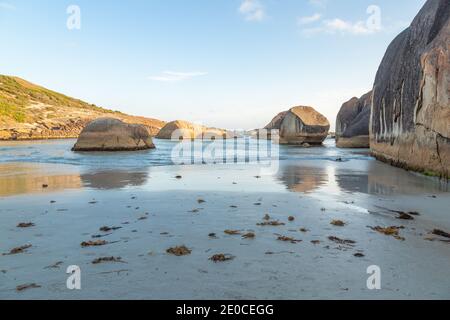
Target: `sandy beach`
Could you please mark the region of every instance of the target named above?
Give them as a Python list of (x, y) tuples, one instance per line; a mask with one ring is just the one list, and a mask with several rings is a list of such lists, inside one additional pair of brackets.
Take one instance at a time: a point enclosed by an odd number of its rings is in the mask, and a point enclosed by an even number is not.
[[(1, 144), (0, 153), (15, 154), (15, 159), (28, 158), (29, 162), (4, 159), (0, 167), (0, 299), (450, 299), (450, 239), (430, 234), (435, 229), (449, 231), (448, 206), (450, 199), (447, 183), (386, 165), (369, 157), (366, 150), (337, 150), (332, 140), (327, 140), (325, 147), (308, 149), (287, 147), (282, 149), (279, 169), (275, 174), (259, 176), (260, 167), (249, 164), (193, 165), (144, 165), (132, 168), (119, 165), (96, 164), (82, 156), (58, 163), (53, 156), (70, 147), (71, 141), (57, 141), (44, 143), (53, 153), (31, 155), (36, 144), (31, 142)], [(81, 290), (68, 290), (66, 268), (75, 264), (81, 268)], [(367, 285), (367, 267), (377, 265), (381, 270), (381, 290), (368, 290)], [(169, 255), (166, 249), (182, 245), (191, 250), (191, 254), (184, 256)], [(399, 227), (397, 237), (376, 232), (376, 227)], [(214, 254), (224, 254), (232, 260), (216, 263), (209, 260)], [(82, 248), (81, 242), (104, 240), (106, 245)], [(394, 211), (414, 212), (413, 220), (402, 220)], [(93, 260), (106, 257), (121, 258), (115, 261), (93, 264)], [(9, 254), (11, 249), (31, 244), (18, 254)], [(17, 286), (34, 283), (37, 287), (18, 291)], [(29, 228), (17, 228), (18, 223), (33, 223)], [(260, 225), (271, 221), (280, 222), (273, 226)], [(331, 221), (342, 221), (344, 226), (332, 225)], [(104, 225), (114, 229), (106, 232), (100, 230)], [(160, 151), (165, 150), (163, 143), (157, 141)], [(242, 237), (251, 232), (255, 237)]]

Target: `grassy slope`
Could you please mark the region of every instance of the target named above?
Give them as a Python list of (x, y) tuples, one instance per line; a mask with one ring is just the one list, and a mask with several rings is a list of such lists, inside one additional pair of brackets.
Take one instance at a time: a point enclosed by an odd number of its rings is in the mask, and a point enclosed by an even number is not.
[(56, 107), (63, 106), (75, 108), (86, 109), (103, 113), (113, 113), (115, 112), (105, 109), (104, 109), (77, 99), (71, 98), (64, 95), (30, 83), (20, 78), (0, 75), (0, 116), (8, 117), (20, 123), (26, 122), (32, 118), (34, 114), (28, 114), (26, 107), (32, 102), (42, 103), (48, 105)]
[[(29, 124), (36, 126), (36, 123), (51, 121), (64, 124), (71, 118), (73, 112), (73, 120), (80, 118), (85, 119), (91, 119), (106, 116), (110, 116), (131, 123), (140, 123), (149, 127), (152, 133), (156, 134), (165, 123), (156, 119), (130, 116), (117, 111), (113, 111), (96, 106), (77, 99), (72, 98), (31, 83), (17, 77), (0, 75), (0, 130), (7, 128), (14, 128), (23, 128)], [(44, 106), (41, 108), (33, 108), (32, 105), (39, 105)]]

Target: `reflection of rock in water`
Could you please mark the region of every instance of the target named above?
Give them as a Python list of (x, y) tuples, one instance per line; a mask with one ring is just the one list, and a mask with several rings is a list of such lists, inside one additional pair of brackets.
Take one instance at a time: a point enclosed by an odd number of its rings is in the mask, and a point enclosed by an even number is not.
[(336, 174), (336, 180), (340, 188), (348, 192), (357, 192), (369, 194), (385, 195), (398, 194), (427, 194), (431, 192), (446, 192), (449, 190), (447, 182), (437, 180), (433, 178), (429, 178), (400, 169), (392, 167), (376, 161), (372, 161), (368, 163), (367, 172), (356, 173), (349, 170), (341, 170), (337, 169)]
[(315, 167), (306, 167), (299, 165), (289, 164), (281, 165), (280, 170), (278, 175), (278, 179), (284, 183), (289, 190), (296, 192), (307, 192), (312, 191), (328, 182), (328, 175), (325, 168)]
[(103, 171), (99, 172), (82, 174), (81, 178), (85, 187), (88, 187), (96, 189), (118, 189), (130, 186), (140, 186), (146, 183), (148, 179), (148, 172), (130, 172), (122, 170), (111, 170), (107, 171)]

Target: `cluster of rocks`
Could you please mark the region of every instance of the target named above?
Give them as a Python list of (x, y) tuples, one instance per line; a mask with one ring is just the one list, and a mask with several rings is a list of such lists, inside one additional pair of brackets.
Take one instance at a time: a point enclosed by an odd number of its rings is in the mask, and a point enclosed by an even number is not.
[(369, 126), (371, 109), (372, 91), (359, 98), (355, 97), (343, 104), (337, 117), (336, 122), (336, 129), (335, 138), (337, 147), (342, 148), (369, 148), (370, 144), (369, 133)]
[[(449, 178), (450, 168), (450, 25), (450, 2), (446, 0), (428, 0), (408, 29), (403, 32), (390, 44), (379, 68), (372, 91), (359, 98), (355, 97), (343, 104), (337, 117), (335, 138), (338, 148), (370, 148), (375, 157), (394, 165)], [(120, 121), (111, 119), (100, 119), (89, 124), (82, 132), (74, 150), (140, 150), (154, 147), (149, 132), (141, 125), (127, 125)], [(278, 130), (280, 144), (288, 144), (305, 146), (322, 144), (329, 134), (330, 124), (327, 118), (311, 107), (299, 106), (278, 114), (264, 129)], [(183, 121), (175, 121), (166, 124), (159, 132), (156, 137), (160, 139), (193, 139), (226, 138), (230, 135), (224, 130), (200, 126)]]
[(450, 177), (450, 26), (450, 2), (446, 0), (428, 0), (415, 18), (410, 27), (397, 36), (389, 46), (378, 70), (372, 92), (365, 95), (359, 99), (354, 98), (343, 105), (336, 120), (336, 141), (338, 147), (370, 147), (373, 155), (378, 159), (393, 165), (435, 176)]

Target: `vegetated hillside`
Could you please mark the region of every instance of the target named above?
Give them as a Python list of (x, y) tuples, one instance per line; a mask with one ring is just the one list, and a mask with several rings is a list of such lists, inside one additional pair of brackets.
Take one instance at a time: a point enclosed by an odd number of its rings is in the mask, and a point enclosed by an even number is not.
[(75, 99), (28, 82), (20, 78), (0, 75), (0, 140), (52, 139), (61, 138), (76, 138), (87, 123), (92, 120), (103, 117), (110, 117), (120, 119), (128, 123), (139, 123), (148, 127), (152, 135), (156, 135), (166, 123), (156, 119), (132, 116), (119, 112), (106, 109)]

